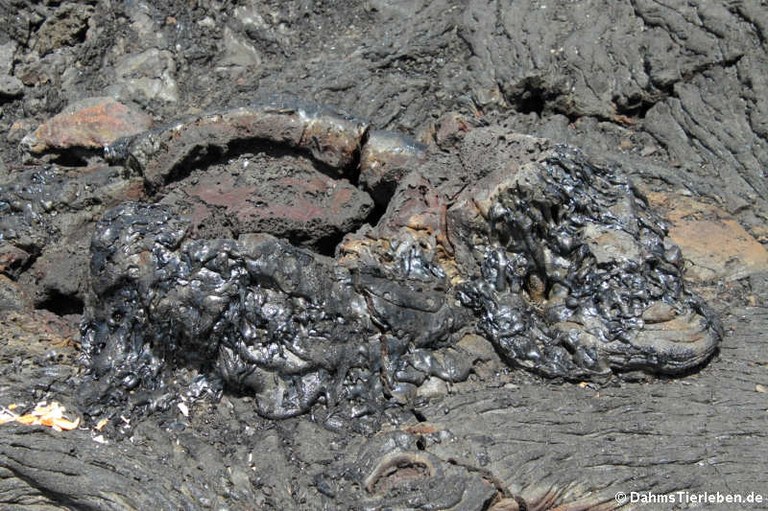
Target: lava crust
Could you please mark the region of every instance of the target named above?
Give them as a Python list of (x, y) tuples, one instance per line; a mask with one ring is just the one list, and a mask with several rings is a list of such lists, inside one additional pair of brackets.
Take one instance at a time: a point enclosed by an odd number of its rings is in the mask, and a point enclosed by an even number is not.
[[(490, 340), (506, 362), (553, 378), (594, 379), (632, 370), (674, 375), (702, 365), (715, 350), (720, 337), (718, 323), (704, 303), (684, 287), (681, 252), (666, 236), (666, 228), (620, 169), (596, 165), (574, 148), (494, 128), (477, 128), (462, 136), (455, 150), (428, 149), (403, 136), (371, 130), (367, 124), (322, 109), (284, 101), (199, 117), (117, 142), (107, 154), (144, 180), (148, 194), (156, 203), (129, 202), (107, 212), (98, 224), (91, 246), (91, 278), (82, 329), (83, 348), (91, 373), (84, 391), (86, 407), (95, 415), (101, 408), (128, 401), (139, 411), (168, 406), (182, 390), (193, 397), (227, 390), (255, 396), (259, 414), (276, 419), (304, 413), (320, 402), (353, 418), (373, 417), (389, 403), (410, 402), (428, 377), (460, 382), (473, 368), (453, 347), (462, 336), (475, 332)], [(276, 163), (299, 156), (312, 164), (285, 165), (284, 174), (323, 176), (326, 190), (350, 189), (362, 196), (354, 220), (332, 223), (341, 240), (337, 246), (319, 251), (317, 241), (289, 235), (281, 222), (242, 222), (223, 230), (207, 229), (184, 202), (163, 200), (172, 190), (195, 185), (198, 197), (217, 189), (207, 169), (219, 164), (213, 176), (255, 180), (265, 170), (264, 153)], [(287, 217), (307, 207), (302, 198), (276, 197)], [(251, 197), (265, 198), (254, 189), (239, 199), (235, 207), (256, 209)], [(374, 199), (386, 212), (365, 222)], [(241, 165), (243, 157), (259, 164)]]

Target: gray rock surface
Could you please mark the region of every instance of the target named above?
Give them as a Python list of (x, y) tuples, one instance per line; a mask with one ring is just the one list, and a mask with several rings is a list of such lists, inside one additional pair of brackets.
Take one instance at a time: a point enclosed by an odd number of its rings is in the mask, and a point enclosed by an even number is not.
[(0, 97), (13, 98), (23, 94), (24, 86), (22, 82), (17, 77), (6, 75), (0, 75)]
[[(425, 149), (414, 143), (404, 159), (381, 166), (375, 151), (353, 156), (345, 180), (377, 204), (366, 221), (378, 225), (375, 240), (365, 239), (366, 225), (344, 245), (336, 238), (319, 248), (306, 240), (285, 249), (325, 260), (338, 248), (340, 262), (387, 253), (375, 244), (411, 224), (415, 240), (438, 248), (439, 262), (472, 255), (441, 228), (441, 203), (416, 192), (425, 184), (446, 190), (448, 208), (460, 192), (509, 161), (508, 155), (472, 132), (524, 133), (580, 148), (591, 165), (605, 170), (618, 167), (666, 218), (692, 281), (686, 285), (721, 315), (725, 332), (718, 352), (706, 367), (667, 380), (630, 372), (602, 383), (552, 381), (511, 368), (487, 339), (470, 333), (430, 359), (411, 357), (425, 375), (450, 362), (460, 382), (429, 376), (405, 400), (387, 399), (378, 424), (316, 406), (307, 415), (274, 421), (259, 416), (254, 394), (229, 392), (216, 402), (217, 387), (200, 378), (194, 393), (142, 420), (111, 402), (113, 414), (98, 415), (71, 432), (0, 423), (0, 507), (15, 509), (138, 509), (153, 505), (173, 509), (371, 509), (387, 507), (478, 509), (614, 509), (616, 492), (760, 494), (765, 481), (765, 359), (768, 205), (765, 198), (768, 12), (760, 1), (611, 0), (526, 2), (433, 0), (324, 2), (247, 0), (239, 2), (8, 1), (0, 2), (0, 76), (20, 79), (24, 94), (0, 97), (0, 205), (0, 262), (0, 301), (13, 310), (0, 311), (0, 404), (22, 415), (41, 401), (61, 400), (71, 417), (82, 415), (74, 392), (80, 381), (78, 324), (89, 271), (85, 249), (102, 212), (125, 199), (161, 202), (211, 167), (229, 173), (248, 160), (276, 170), (283, 156), (213, 143), (180, 144), (193, 167), (150, 187), (139, 170), (118, 164), (110, 178), (101, 175), (106, 163), (96, 154), (27, 154), (18, 142), (70, 103), (109, 92), (134, 101), (161, 126), (253, 104), (253, 100), (284, 92), (367, 120), (369, 149), (389, 147), (375, 132), (408, 133), (427, 146), (432, 166), (456, 173), (445, 183), (410, 176), (411, 196), (395, 190)], [(586, 245), (596, 260), (621, 266), (622, 249), (634, 257), (645, 249), (620, 231), (591, 228)], [(674, 313), (662, 303), (643, 311), (644, 330)], [(191, 382), (202, 373), (183, 363), (172, 365), (178, 381)], [(669, 509), (669, 505), (630, 503), (621, 509)], [(313, 160), (312, 149), (290, 149), (292, 157)], [(526, 287), (540, 298), (542, 279), (530, 278)], [(236, 238), (218, 216), (211, 229)], [(164, 392), (130, 394), (134, 404)], [(508, 292), (492, 291), (499, 304), (509, 300)], [(402, 200), (399, 210), (383, 211), (386, 203)], [(684, 313), (672, 324), (689, 329)], [(672, 504), (680, 508), (704, 506), (690, 501)], [(525, 161), (525, 152), (515, 152), (513, 161)], [(750, 509), (768, 509), (767, 498)], [(449, 264), (446, 278), (458, 275)], [(335, 172), (324, 183), (340, 181)]]
[(138, 54), (126, 56), (116, 63), (114, 70), (114, 85), (107, 87), (106, 92), (124, 100), (135, 101), (140, 104), (146, 104), (156, 101), (167, 103), (174, 103), (178, 101), (178, 84), (175, 77), (176, 71), (176, 66), (172, 52), (165, 50), (160, 50), (156, 48), (150, 48)]
[(13, 69), (14, 58), (18, 45), (13, 41), (10, 41), (0, 44), (0, 75), (10, 75)]

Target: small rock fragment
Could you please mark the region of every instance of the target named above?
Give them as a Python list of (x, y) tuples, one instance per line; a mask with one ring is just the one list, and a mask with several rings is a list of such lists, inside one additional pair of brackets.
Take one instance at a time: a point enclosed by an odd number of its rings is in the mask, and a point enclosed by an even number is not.
[(31, 153), (60, 152), (73, 149), (99, 150), (121, 137), (134, 135), (150, 128), (152, 122), (149, 116), (117, 101), (110, 97), (95, 97), (82, 100), (70, 105), (63, 111), (41, 125), (33, 133), (22, 139), (22, 146)]
[(173, 103), (178, 101), (178, 85), (175, 78), (176, 70), (176, 64), (170, 51), (151, 48), (141, 53), (127, 56), (115, 65), (115, 84), (107, 89), (107, 93), (115, 95), (119, 98), (135, 101), (142, 104), (148, 101), (158, 100), (167, 103)]
[(38, 39), (35, 48), (41, 56), (65, 46), (73, 46), (84, 40), (88, 25), (88, 20), (94, 10), (91, 6), (72, 3), (63, 5), (58, 8), (52, 17), (48, 18), (40, 28), (37, 35)]
[(516, 499), (512, 498), (503, 498), (492, 506), (489, 511), (520, 511), (520, 505)]
[[(30, 254), (6, 241), (0, 241), (0, 273), (2, 273), (16, 277), (16, 273), (25, 265), (31, 256)], [(0, 197), (0, 205), (4, 205), (2, 200)], [(0, 230), (0, 234), (7, 234), (2, 230)]]
[(0, 44), (0, 75), (7, 75), (12, 73), (14, 56), (18, 45), (13, 41), (9, 41), (3, 44)]
[(17, 97), (23, 95), (24, 86), (22, 82), (16, 77), (8, 75), (0, 75), (0, 98), (6, 97), (11, 98)]
[(437, 122), (437, 126), (434, 135), (434, 139), (439, 147), (447, 147), (451, 144), (455, 143), (463, 137), (466, 133), (472, 129), (473, 125), (471, 121), (462, 115), (454, 112), (450, 112), (443, 115)]
[(223, 57), (221, 60), (221, 65), (243, 66), (250, 68), (258, 67), (261, 63), (261, 58), (257, 50), (250, 44), (238, 37), (229, 27), (225, 27), (224, 29), (223, 46), (224, 44)]
[(424, 157), (425, 148), (416, 142), (404, 136), (395, 133), (376, 130), (372, 130), (368, 133), (368, 138), (361, 152), (360, 173), (359, 182), (373, 197), (377, 204), (386, 205), (393, 195), (398, 184)]
[(0, 273), (0, 311), (15, 310), (21, 310), (27, 308), (29, 303), (21, 288), (13, 281), (4, 275)]

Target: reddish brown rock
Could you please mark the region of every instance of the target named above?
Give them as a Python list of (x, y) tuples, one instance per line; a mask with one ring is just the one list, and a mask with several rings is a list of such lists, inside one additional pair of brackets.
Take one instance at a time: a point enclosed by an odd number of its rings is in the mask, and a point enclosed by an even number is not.
[(69, 105), (64, 111), (45, 122), (22, 140), (22, 147), (32, 153), (61, 152), (74, 149), (89, 150), (98, 150), (122, 137), (134, 135), (145, 131), (151, 127), (152, 121), (149, 116), (117, 101), (110, 97), (95, 97), (85, 99)]
[(232, 235), (263, 232), (289, 239), (296, 243), (317, 248), (364, 223), (373, 209), (373, 202), (369, 196), (345, 180), (335, 180), (316, 170), (310, 159), (299, 156), (283, 156), (280, 160), (262, 154), (251, 156), (247, 155), (194, 172), (186, 178), (169, 186), (169, 192), (162, 201), (168, 203), (179, 201), (188, 205), (194, 228), (200, 236), (220, 236), (223, 228)]

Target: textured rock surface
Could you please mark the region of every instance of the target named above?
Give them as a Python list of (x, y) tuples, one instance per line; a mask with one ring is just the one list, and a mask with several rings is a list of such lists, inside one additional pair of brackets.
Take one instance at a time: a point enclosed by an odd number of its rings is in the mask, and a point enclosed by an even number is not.
[(4, 75), (0, 75), (0, 97), (15, 97), (19, 96), (23, 94), (23, 84), (18, 78), (11, 76)]
[(25, 286), (29, 296), (36, 305), (64, 313), (81, 312), (85, 297), (88, 262), (87, 252), (94, 223), (105, 210), (130, 197), (137, 199), (143, 195), (141, 181), (124, 177), (121, 169), (104, 165), (65, 170), (56, 165), (32, 165), (19, 169), (0, 183), (0, 265), (4, 273)]
[(241, 156), (224, 164), (208, 167), (192, 173), (184, 179), (170, 186), (161, 195), (163, 204), (184, 204), (200, 237), (235, 237), (242, 233), (264, 232), (286, 239), (298, 245), (312, 247), (332, 255), (337, 239), (366, 222), (373, 209), (373, 202), (369, 196), (345, 180), (334, 180), (319, 171), (311, 161), (301, 156), (274, 158), (262, 154)]
[[(472, 367), (442, 353), (467, 332), (483, 333), (508, 362), (552, 377), (591, 378), (634, 369), (675, 374), (699, 366), (713, 354), (722, 333), (712, 312), (683, 286), (681, 252), (665, 235), (665, 227), (618, 169), (595, 166), (575, 149), (492, 128), (477, 128), (469, 133), (452, 158), (484, 148), (473, 160), (477, 167), (460, 171), (446, 161), (451, 153), (437, 152), (416, 158), (407, 139), (378, 151), (379, 169), (410, 163), (379, 223), (347, 235), (337, 251), (339, 260), (327, 258), (262, 233), (281, 235), (278, 222), (303, 221), (308, 229), (324, 220), (299, 199), (286, 206), (246, 185), (251, 172), (264, 184), (264, 172), (256, 165), (238, 168), (238, 177), (224, 182), (219, 171), (206, 168), (185, 195), (222, 208), (233, 239), (220, 238), (225, 231), (197, 213), (190, 221), (179, 214), (178, 198), (154, 206), (133, 202), (112, 210), (98, 223), (91, 247), (91, 290), (84, 318), (83, 345), (95, 381), (87, 384), (86, 408), (92, 416), (126, 400), (139, 409), (165, 408), (176, 400), (173, 371), (180, 368), (197, 371), (217, 393), (222, 386), (255, 396), (260, 414), (273, 418), (301, 414), (321, 400), (330, 414), (339, 406), (346, 416), (377, 420), (384, 402), (411, 402), (430, 376), (449, 382), (465, 381)], [(233, 145), (272, 138), (295, 150), (309, 146), (318, 160), (335, 164), (329, 172), (343, 177), (348, 149), (360, 145), (364, 131), (363, 125), (326, 114), (319, 121), (291, 108), (266, 108), (211, 115), (174, 125), (181, 149), (173, 153), (151, 133), (109, 148), (151, 184), (181, 177), (173, 169), (188, 169), (191, 158), (219, 147), (222, 158)], [(286, 210), (268, 224), (256, 222), (250, 201), (259, 199), (267, 211)], [(312, 180), (290, 169), (288, 178), (311, 186)], [(136, 389), (156, 394), (135, 403)], [(184, 384), (197, 387), (199, 379)]]
[[(434, 360), (412, 357), (419, 374), (443, 374), (446, 359), (461, 382), (428, 375), (418, 386), (384, 399), (378, 434), (373, 421), (332, 412), (321, 402), (299, 417), (275, 420), (261, 418), (252, 395), (227, 391), (217, 403), (208, 397), (219, 388), (200, 379), (194, 393), (142, 420), (114, 403), (99, 431), (83, 422), (78, 430), (60, 433), (4, 424), (0, 428), (0, 508), (196, 509), (352, 509), (393, 507), (486, 509), (614, 509), (616, 492), (759, 494), (765, 479), (765, 411), (768, 278), (760, 250), (768, 241), (768, 204), (765, 200), (768, 11), (757, 1), (607, 0), (527, 2), (431, 0), (326, 2), (254, 0), (131, 2), (0, 1), (0, 78), (12, 95), (0, 94), (0, 274), (0, 303), (15, 310), (0, 312), (0, 404), (24, 413), (43, 400), (58, 400), (75, 414), (79, 369), (78, 296), (63, 296), (52, 291), (86, 290), (89, 239), (102, 212), (127, 198), (177, 207), (174, 194), (208, 171), (232, 176), (246, 161), (275, 172), (285, 156), (293, 170), (316, 158), (308, 147), (268, 153), (269, 140), (250, 150), (214, 142), (179, 146), (193, 164), (149, 186), (135, 168), (126, 176), (120, 161), (109, 180), (84, 177), (104, 165), (95, 149), (86, 162), (76, 149), (30, 156), (18, 143), (73, 102), (106, 94), (137, 105), (161, 126), (253, 104), (254, 99), (284, 92), (367, 119), (369, 126), (346, 180), (378, 205), (347, 242), (296, 240), (314, 259), (337, 254), (342, 271), (352, 271), (360, 253), (379, 265), (390, 247), (375, 245), (399, 232), (408, 232), (410, 242), (431, 246), (450, 286), (460, 285), (452, 261), (476, 258), (444, 229), (441, 211), (455, 207), (462, 191), (511, 161), (526, 162), (526, 151), (508, 153), (472, 130), (486, 126), (508, 133), (526, 133), (583, 149), (593, 167), (606, 170), (617, 164), (658, 208), (654, 192), (670, 196), (660, 209), (680, 247), (692, 285), (722, 316), (725, 333), (717, 356), (701, 370), (671, 378), (650, 378), (634, 371), (601, 383), (553, 381), (511, 366), (484, 337), (457, 331), (457, 344), (432, 351)], [(377, 157), (377, 130), (411, 134), (431, 149), (428, 162), (401, 192), (395, 189), (425, 149), (413, 143), (399, 161)], [(605, 262), (622, 255), (593, 242), (604, 238), (636, 255), (644, 251), (625, 236), (593, 229), (588, 252)], [(528, 278), (519, 297), (533, 290), (536, 324), (549, 325), (547, 279)], [(205, 234), (192, 227), (187, 237), (202, 243), (215, 231), (239, 243), (231, 226), (216, 216)], [(644, 312), (645, 331), (673, 312), (656, 305)], [(181, 362), (174, 368), (177, 384), (195, 380), (201, 373)], [(698, 227), (710, 228), (724, 244), (706, 243)], [(172, 389), (130, 394), (134, 404)], [(509, 290), (489, 293), (499, 303), (509, 302)], [(385, 260), (388, 279), (398, 275), (398, 265)], [(477, 286), (490, 280), (479, 271), (469, 282)], [(652, 509), (654, 504), (629, 504), (621, 509)], [(377, 224), (372, 238), (365, 237), (365, 223)], [(401, 253), (391, 261), (420, 262)], [(400, 206), (383, 211), (397, 193)], [(8, 226), (24, 236), (7, 240)], [(326, 183), (345, 179), (333, 171)], [(312, 163), (313, 172), (334, 170)], [(420, 195), (421, 188), (445, 193)]]
[[(702, 362), (712, 353), (718, 337), (716, 322), (705, 304), (683, 288), (681, 250), (667, 238), (661, 220), (649, 211), (646, 200), (617, 169), (596, 166), (570, 148), (513, 136), (495, 149), (504, 153), (513, 153), (509, 146), (534, 146), (544, 149), (535, 162), (521, 165), (513, 160), (459, 195), (458, 204), (447, 211), (449, 234), (455, 245), (471, 239), (464, 251), (480, 255), (481, 278), (459, 288), (462, 301), (477, 311), (481, 319), (478, 325), (504, 355), (517, 363), (552, 376), (587, 377), (614, 369), (657, 369), (667, 373), (681, 372)], [(504, 132), (497, 130), (480, 134), (489, 150), (493, 140), (505, 140)], [(454, 221), (459, 230), (449, 228)], [(482, 234), (490, 239), (484, 244)]]
[[(741, 279), (768, 266), (768, 251), (727, 213), (718, 207), (698, 201), (690, 197), (659, 193), (649, 196), (653, 205), (661, 210), (670, 223), (670, 236), (681, 248), (685, 258), (687, 267), (686, 276), (690, 279), (704, 282), (722, 279), (731, 281)], [(718, 247), (715, 252), (711, 247)]]
[(97, 97), (82, 100), (68, 106), (60, 113), (38, 127), (34, 132), (23, 139), (21, 144), (31, 153), (60, 152), (68, 150), (102, 151), (105, 145), (112, 143), (119, 138), (137, 134), (149, 129), (152, 123), (151, 118), (145, 114), (116, 101), (109, 97)]

